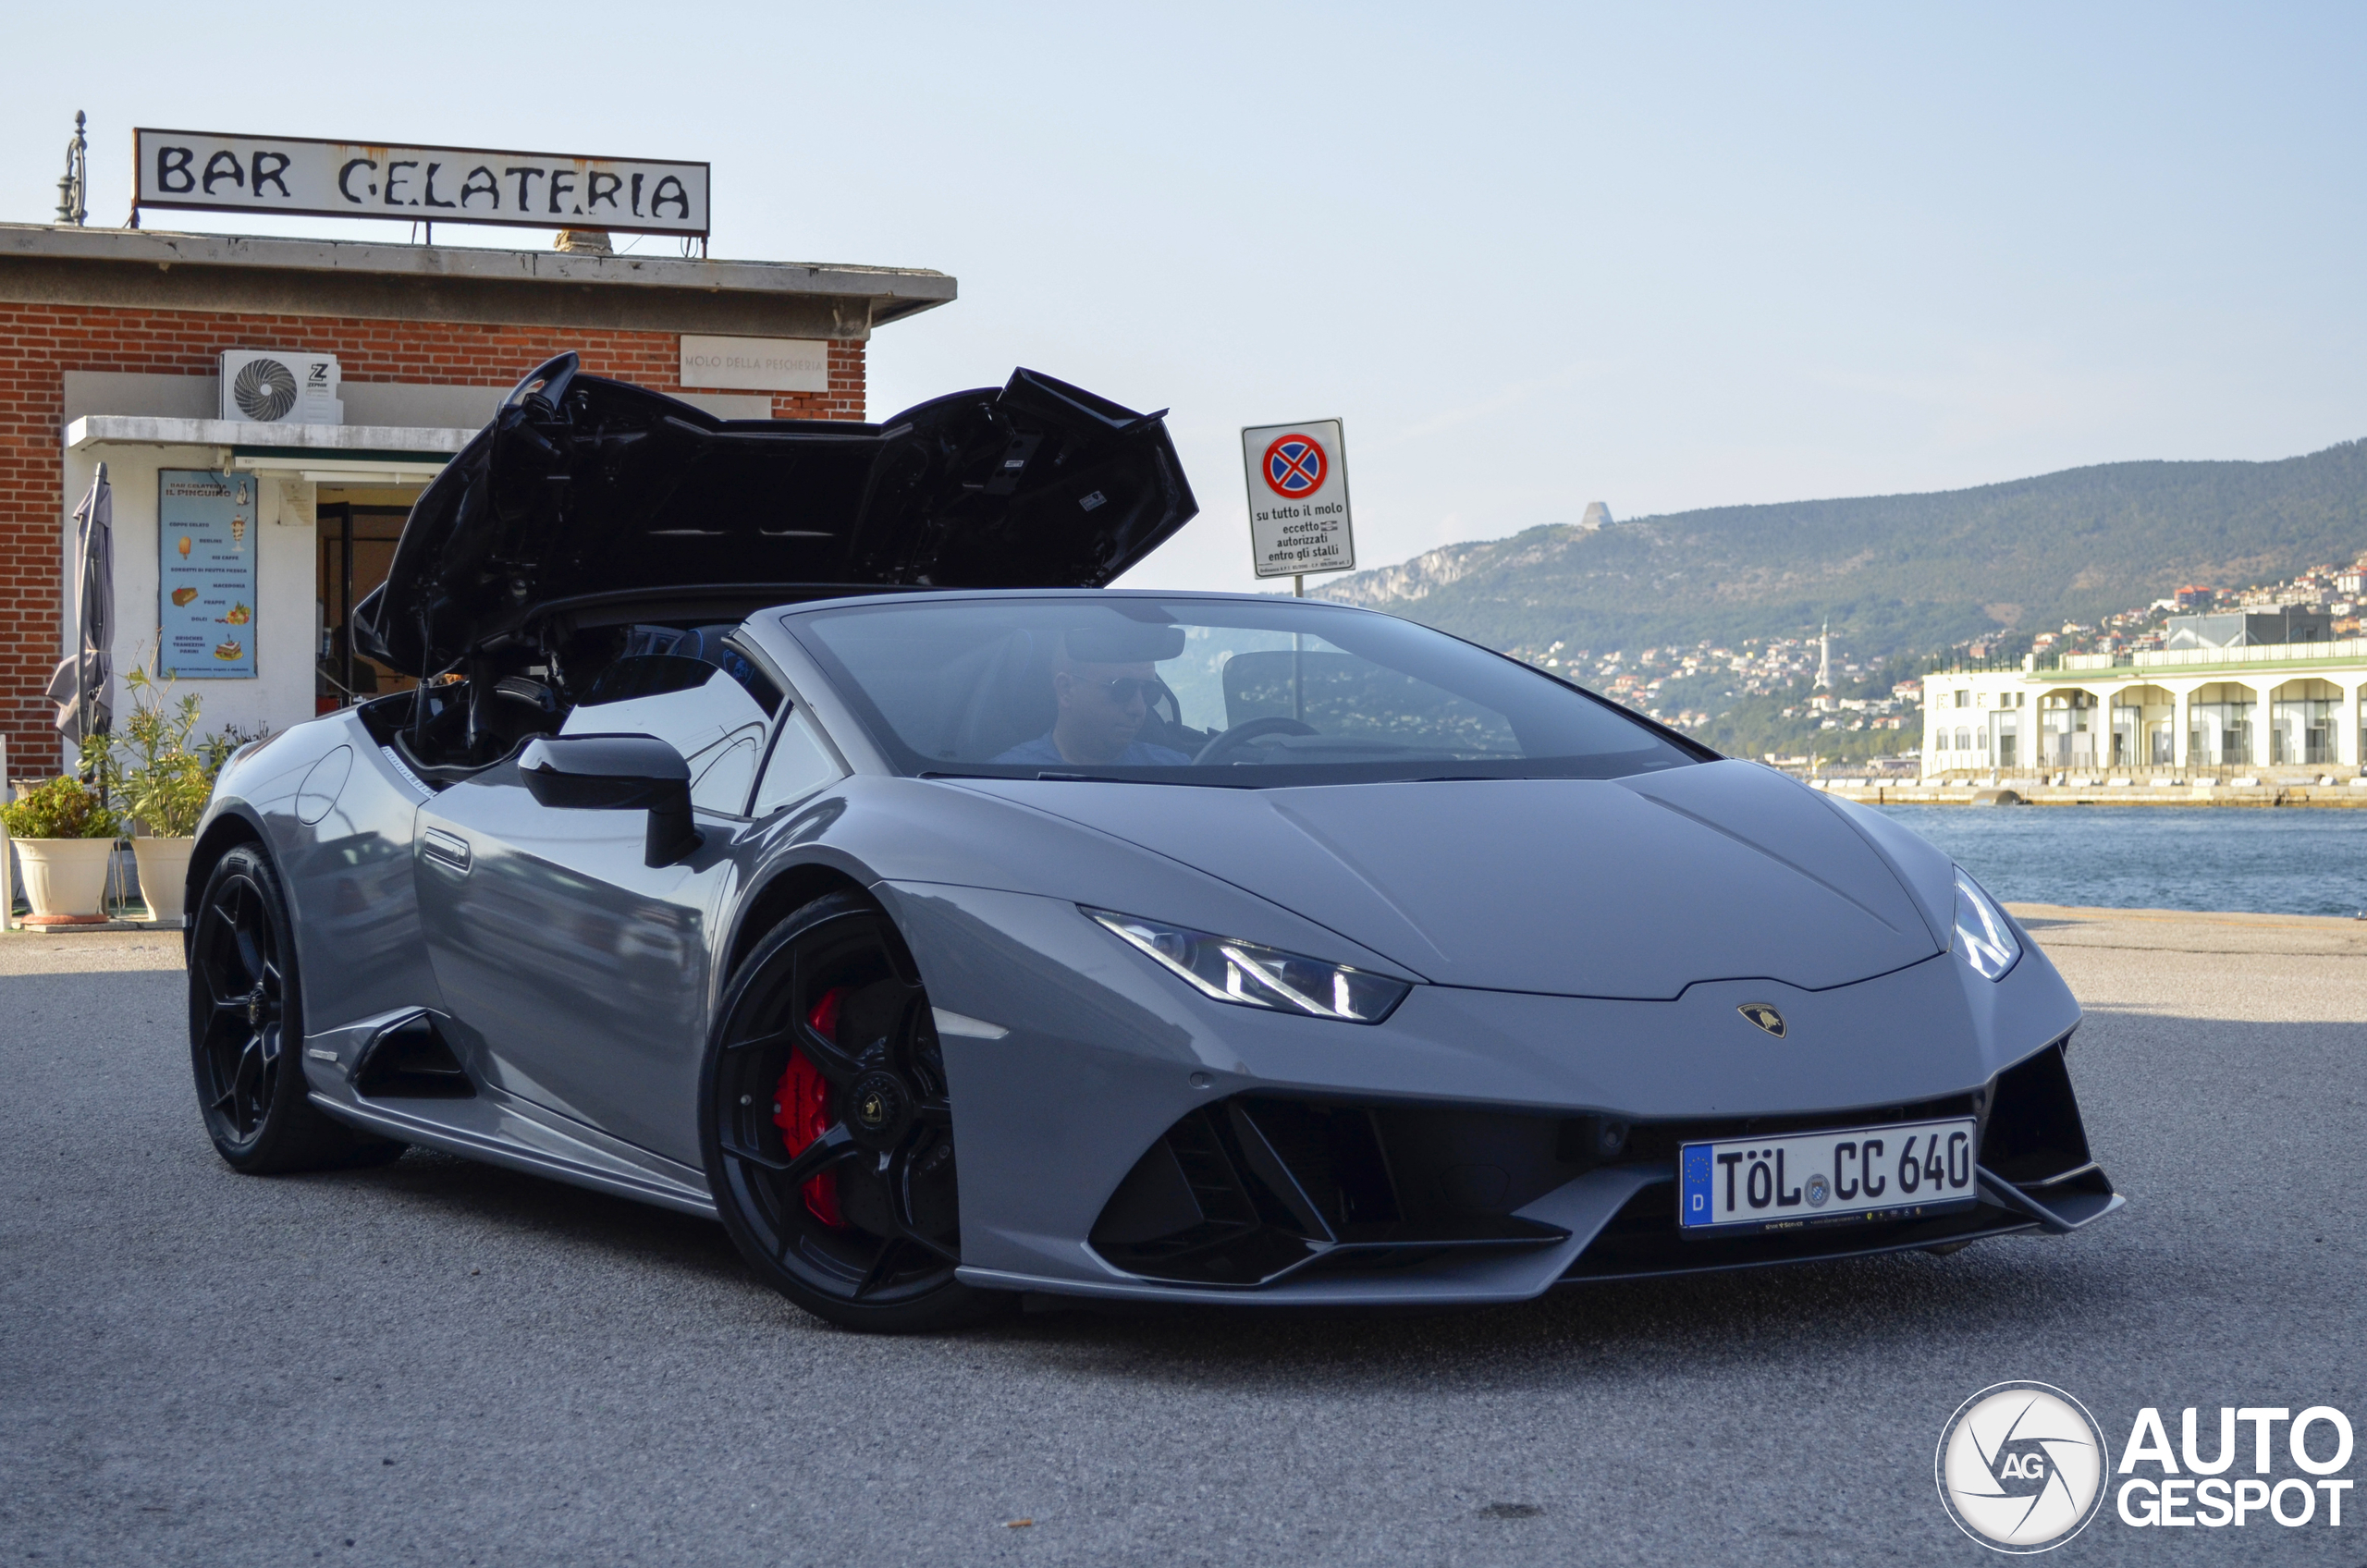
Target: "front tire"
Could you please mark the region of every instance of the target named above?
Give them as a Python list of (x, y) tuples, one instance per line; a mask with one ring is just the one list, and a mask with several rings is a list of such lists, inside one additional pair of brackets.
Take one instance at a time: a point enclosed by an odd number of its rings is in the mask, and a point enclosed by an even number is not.
[(838, 892), (805, 905), (770, 932), (743, 963), (727, 989), (703, 1073), (701, 1138), (711, 1190), (725, 1227), (755, 1275), (801, 1307), (842, 1328), (878, 1332), (933, 1332), (974, 1325), (1007, 1309), (1016, 1298), (959, 1282), (960, 1238), (951, 1109), (931, 1011), (908, 951), (883, 911), (856, 894)]
[(327, 1116), (310, 1101), (300, 1058), (303, 1032), (291, 921), (276, 871), (260, 845), (235, 846), (214, 866), (198, 906), (189, 949), (190, 1041), (198, 1097), (206, 1129), (223, 1160), (242, 1173), (262, 1174), (386, 1163), (400, 1156), (406, 1145), (356, 1130)]

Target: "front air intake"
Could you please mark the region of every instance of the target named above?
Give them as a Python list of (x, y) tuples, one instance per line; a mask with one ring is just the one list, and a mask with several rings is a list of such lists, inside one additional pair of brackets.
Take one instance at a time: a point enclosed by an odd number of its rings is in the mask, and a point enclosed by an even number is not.
[(1576, 1174), (1562, 1155), (1561, 1120), (1441, 1108), (1380, 1108), (1257, 1096), (1194, 1109), (1147, 1149), (1109, 1200), (1088, 1238), (1097, 1254), (1125, 1272), (1171, 1283), (1244, 1288), (1267, 1284), (1303, 1269), (1367, 1271), (1420, 1266), (1451, 1250), (1532, 1247), (1566, 1240), (1565, 1231), (1517, 1218), (1512, 1211)]
[(1981, 1144), (1980, 1164), (1986, 1170), (2017, 1185), (2038, 1184), (2082, 1170), (2093, 1162), (2068, 1074), (2063, 1044), (2055, 1044), (1999, 1074)]

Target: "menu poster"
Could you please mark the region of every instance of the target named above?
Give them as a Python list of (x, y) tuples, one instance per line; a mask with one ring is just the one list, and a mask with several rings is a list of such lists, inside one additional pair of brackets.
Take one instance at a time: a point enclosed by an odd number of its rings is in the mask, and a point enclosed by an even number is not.
[(159, 474), (159, 617), (162, 661), (166, 674), (183, 679), (252, 679), (256, 676), (255, 643), (259, 481), (251, 474), (164, 469)]

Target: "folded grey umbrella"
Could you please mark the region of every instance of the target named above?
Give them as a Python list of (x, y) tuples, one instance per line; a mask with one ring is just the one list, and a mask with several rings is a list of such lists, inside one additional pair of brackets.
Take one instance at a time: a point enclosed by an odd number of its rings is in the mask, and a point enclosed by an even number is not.
[(111, 724), (112, 554), (112, 495), (105, 464), (101, 463), (93, 485), (74, 514), (77, 523), (73, 641), (75, 652), (60, 661), (46, 690), (46, 698), (60, 706), (55, 727), (70, 741), (79, 742), (92, 734), (107, 731)]

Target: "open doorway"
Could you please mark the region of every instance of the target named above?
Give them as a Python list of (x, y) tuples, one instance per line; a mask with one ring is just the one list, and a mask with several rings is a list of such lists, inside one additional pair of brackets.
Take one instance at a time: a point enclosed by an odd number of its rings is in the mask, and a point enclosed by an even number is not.
[(350, 636), (353, 607), (386, 581), (400, 533), (416, 491), (322, 486), (317, 508), (318, 566), (316, 601), (316, 712), (324, 713), (411, 686), (415, 682), (357, 653)]

